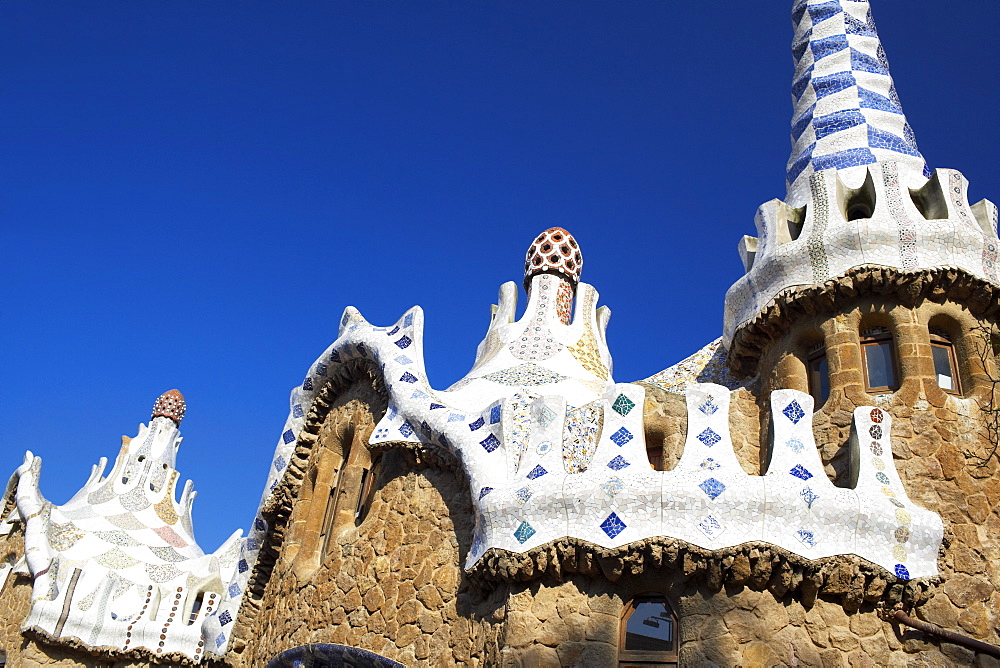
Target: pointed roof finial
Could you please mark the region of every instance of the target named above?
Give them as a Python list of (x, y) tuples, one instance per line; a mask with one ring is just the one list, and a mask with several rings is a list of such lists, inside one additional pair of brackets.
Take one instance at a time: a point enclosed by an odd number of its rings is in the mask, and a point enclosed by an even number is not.
[(583, 264), (582, 254), (575, 238), (567, 231), (560, 227), (552, 227), (541, 233), (534, 241), (526, 253), (524, 287), (529, 290), (532, 277), (546, 273), (559, 275), (569, 281), (574, 289), (579, 282)]
[(795, 74), (792, 90), (795, 109), (791, 134), (793, 147), (786, 174), (788, 191), (786, 201), (793, 206), (802, 206), (809, 198), (809, 180), (812, 173), (829, 169), (848, 169), (882, 161), (896, 161), (914, 176), (929, 177), (930, 173), (917, 147), (913, 132), (904, 116), (872, 16), (869, 0), (796, 0), (793, 10)]
[(151, 419), (159, 417), (165, 417), (172, 420), (179, 426), (186, 412), (186, 403), (182, 394), (175, 388), (164, 393), (158, 398), (154, 404)]

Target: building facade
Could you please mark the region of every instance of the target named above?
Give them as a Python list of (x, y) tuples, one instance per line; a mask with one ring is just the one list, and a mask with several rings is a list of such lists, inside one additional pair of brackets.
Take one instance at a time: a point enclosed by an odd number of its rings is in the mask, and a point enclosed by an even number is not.
[(65, 505), (53, 506), (37, 491), (42, 462), (29, 452), (6, 488), (0, 539), (0, 646), (9, 665), (291, 665), (308, 651), (358, 665), (636, 666), (641, 665), (997, 665), (1000, 624), (1000, 479), (997, 475), (998, 298), (996, 205), (970, 202), (961, 172), (927, 167), (901, 108), (867, 0), (797, 0), (793, 5), (794, 111), (786, 197), (759, 207), (756, 234), (738, 244), (746, 272), (725, 297), (723, 337), (676, 365), (637, 383), (615, 383), (605, 334), (610, 314), (593, 286), (582, 282), (583, 252), (568, 231), (552, 227), (533, 241), (525, 259), (526, 309), (517, 319), (518, 285), (504, 283), (472, 371), (446, 391), (429, 386), (422, 355), (422, 311), (415, 307), (389, 328), (372, 326), (352, 307), (345, 311), (338, 336), (295, 389), (253, 525), (208, 555), (197, 545), (190, 523), (191, 486), (176, 501), (174, 464), (185, 403), (175, 390), (158, 398), (150, 422), (124, 444), (109, 474), (102, 459), (84, 488)]

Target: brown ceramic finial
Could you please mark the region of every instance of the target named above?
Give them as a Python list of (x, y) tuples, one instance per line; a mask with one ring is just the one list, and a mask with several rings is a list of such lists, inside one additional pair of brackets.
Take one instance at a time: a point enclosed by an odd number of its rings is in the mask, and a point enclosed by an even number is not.
[(578, 243), (568, 231), (559, 227), (552, 227), (540, 234), (534, 241), (526, 253), (524, 287), (528, 290), (532, 278), (538, 274), (549, 273), (558, 275), (566, 279), (574, 289), (579, 282), (583, 263), (582, 255)]
[(166, 417), (173, 420), (178, 426), (186, 413), (186, 403), (182, 394), (177, 389), (172, 389), (162, 394), (156, 401), (153, 408), (151, 419), (158, 417)]

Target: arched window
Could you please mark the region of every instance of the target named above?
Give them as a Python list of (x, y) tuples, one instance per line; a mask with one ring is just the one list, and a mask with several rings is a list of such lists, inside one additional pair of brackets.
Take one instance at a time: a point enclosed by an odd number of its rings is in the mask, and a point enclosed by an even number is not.
[(961, 387), (954, 347), (950, 338), (945, 332), (931, 328), (930, 333), (930, 339), (935, 375), (939, 387), (949, 393), (956, 394), (961, 394)]
[(815, 405), (818, 409), (829, 397), (829, 375), (825, 345), (822, 341), (811, 348), (807, 356), (807, 369), (809, 393), (813, 396)]
[(678, 626), (676, 613), (667, 598), (659, 594), (645, 594), (634, 598), (625, 606), (621, 622), (619, 645), (619, 666), (678, 666)]
[(892, 333), (884, 327), (874, 327), (861, 333), (862, 361), (866, 384), (866, 391), (871, 392), (888, 392), (898, 389), (898, 383)]

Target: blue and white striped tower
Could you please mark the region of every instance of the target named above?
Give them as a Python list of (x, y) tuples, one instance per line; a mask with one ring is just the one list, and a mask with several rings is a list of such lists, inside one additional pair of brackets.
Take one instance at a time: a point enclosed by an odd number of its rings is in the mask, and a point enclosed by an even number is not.
[(793, 50), (796, 66), (792, 90), (794, 111), (791, 135), (793, 147), (787, 168), (787, 203), (798, 207), (809, 200), (809, 177), (815, 172), (831, 169), (847, 170), (841, 177), (849, 183), (866, 175), (864, 166), (881, 161), (899, 162), (904, 181), (916, 188), (930, 173), (917, 147), (913, 132), (904, 116), (872, 16), (869, 0), (796, 0), (793, 12), (794, 37)]

